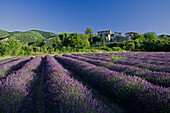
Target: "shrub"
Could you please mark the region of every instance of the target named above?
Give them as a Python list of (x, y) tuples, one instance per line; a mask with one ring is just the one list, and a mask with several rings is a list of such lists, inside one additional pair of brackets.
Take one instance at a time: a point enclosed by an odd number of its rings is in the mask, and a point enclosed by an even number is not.
[(112, 51), (112, 49), (106, 46), (102, 46), (104, 47), (100, 47), (99, 49), (107, 51)]
[(112, 47), (112, 50), (115, 51), (122, 51), (122, 48), (118, 47)]

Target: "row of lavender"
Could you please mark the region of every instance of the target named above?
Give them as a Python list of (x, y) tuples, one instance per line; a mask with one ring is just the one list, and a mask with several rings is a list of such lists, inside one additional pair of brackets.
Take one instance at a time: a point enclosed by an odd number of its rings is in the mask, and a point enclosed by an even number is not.
[[(169, 66), (168, 65), (170, 66), (170, 58), (169, 60), (170, 56), (170, 53), (160, 53), (162, 54), (156, 53), (152, 54), (146, 53), (136, 53), (136, 54), (131, 52), (126, 53), (124, 52), (120, 53), (122, 52), (118, 53), (112, 53), (104, 54), (106, 53), (99, 54), (95, 54), (95, 56), (98, 56), (112, 59), (113, 56), (119, 56), (126, 57), (127, 60), (131, 60), (145, 63), (149, 63), (159, 65), (165, 65)], [(130, 56), (129, 54), (130, 53)], [(160, 55), (162, 56), (159, 56)]]
[(133, 66), (125, 65), (121, 64), (117, 64), (113, 63), (100, 60), (96, 60), (83, 57), (74, 55), (64, 54), (64, 56), (66, 56), (81, 60), (94, 64), (98, 66), (102, 66), (110, 69), (114, 71), (123, 72), (127, 74), (134, 75), (144, 78), (148, 81), (155, 84), (155, 85), (159, 85), (167, 87), (170, 87), (170, 82), (169, 84), (170, 78), (170, 73), (161, 72), (151, 71), (147, 69), (144, 69)]
[(0, 64), (6, 63), (9, 62), (20, 59), (20, 57), (12, 57), (14, 58), (3, 59), (5, 60), (0, 60)]
[(170, 53), (169, 52), (165, 53), (155, 52), (136, 52), (138, 53), (134, 52), (117, 52), (115, 53), (94, 53), (96, 54), (91, 53), (87, 53), (87, 54), (94, 55), (100, 55), (98, 56), (102, 55), (107, 56), (107, 57), (113, 55), (119, 56), (123, 56), (128, 58), (143, 59), (148, 59), (157, 60), (161, 60), (165, 61), (170, 60)]
[(14, 61), (2, 64), (0, 64), (0, 78), (3, 77), (4, 77), (9, 74), (14, 70), (20, 68), (20, 67), (31, 59), (33, 58), (29, 56), (28, 57), (22, 58), (19, 59)]
[(138, 53), (132, 52), (119, 52), (117, 53), (110, 53), (110, 55), (115, 55), (126, 56), (128, 58), (134, 58), (139, 59), (137, 58), (143, 59), (147, 59), (160, 60), (165, 61), (170, 60), (170, 53), (169, 52), (165, 53), (155, 52), (136, 52)]
[[(99, 101), (95, 99), (93, 99), (92, 93), (81, 83), (74, 79), (70, 77), (70, 73), (61, 66), (52, 56), (48, 55), (45, 58), (45, 92), (45, 97), (47, 104), (46, 108), (47, 106), (46, 112), (68, 112), (66, 113), (75, 112), (80, 112), (78, 113), (87, 112), (94, 113), (98, 112), (102, 112), (106, 113), (109, 112), (105, 106)], [(0, 112), (28, 112), (29, 108), (29, 112), (33, 112), (35, 106), (32, 105), (28, 102), (32, 102), (34, 97), (32, 97), (31, 93), (30, 95), (31, 91), (32, 84), (38, 76), (36, 72), (37, 71), (39, 71), (42, 65), (42, 58), (40, 57), (36, 57), (25, 64), (22, 68), (17, 71), (13, 72), (0, 82)], [(38, 108), (41, 109), (46, 109), (44, 108)], [(52, 103), (54, 104), (49, 104)]]
[[(141, 68), (145, 68), (153, 71), (164, 72), (170, 72), (170, 66), (168, 65), (169, 66), (165, 65), (159, 65), (144, 63), (146, 62), (135, 61), (127, 59), (121, 59), (114, 61), (114, 63), (121, 64), (129, 65), (134, 66)], [(100, 56), (100, 58), (98, 55), (98, 57), (90, 55), (89, 53), (89, 55), (85, 54), (78, 54), (76, 55), (81, 56), (94, 59), (99, 60), (103, 60), (108, 61), (112, 60), (109, 58), (105, 58)]]
[(152, 84), (141, 78), (140, 77), (127, 75), (123, 73), (109, 70), (108, 68), (96, 66), (92, 64), (82, 61), (71, 58), (58, 55), (55, 56), (55, 57), (80, 75), (85, 80), (90, 84), (97, 88), (99, 91), (112, 98), (115, 98), (115, 96), (119, 98), (121, 103), (124, 103), (129, 109), (130, 107), (131, 112), (147, 112), (149, 113), (154, 112), (156, 113), (165, 112), (165, 113), (169, 111), (169, 107), (168, 104), (170, 100), (169, 96), (170, 90), (170, 88), (166, 88), (155, 85)]
[[(28, 102), (25, 102), (29, 100), (32, 98), (28, 96), (29, 94), (31, 85), (33, 81), (37, 76), (38, 75), (34, 72), (40, 69), (41, 65), (42, 58), (40, 57), (36, 57), (28, 62), (24, 65), (17, 71), (13, 72), (4, 79), (3, 78), (0, 82), (0, 112), (7, 113), (15, 113), (21, 111), (19, 112), (24, 112), (24, 108), (22, 108), (23, 104), (26, 103)], [(29, 57), (27, 57), (23, 59), (29, 59)]]
[(92, 98), (92, 94), (84, 85), (73, 78), (70, 77), (70, 73), (59, 64), (52, 56), (48, 55), (46, 55), (45, 58), (45, 86), (46, 86), (45, 90), (46, 94), (45, 98), (46, 108), (47, 108), (46, 112), (52, 112), (71, 113), (106, 113), (108, 112), (104, 106), (97, 100)]
[[(148, 53), (144, 52), (140, 53), (139, 51), (139, 53), (129, 52), (120, 52), (116, 53), (89, 53), (84, 55), (87, 55), (99, 57), (102, 57), (106, 59), (109, 59), (107, 58), (111, 59), (113, 55), (114, 56), (119, 56), (126, 57), (126, 59), (135, 60), (144, 61), (142, 62), (152, 63), (156, 64), (161, 65), (167, 64), (168, 63), (167, 62), (170, 62), (170, 53), (161, 53), (161, 54), (157, 52), (158, 53)], [(169, 66), (170, 64), (170, 63), (169, 63), (168, 64)]]

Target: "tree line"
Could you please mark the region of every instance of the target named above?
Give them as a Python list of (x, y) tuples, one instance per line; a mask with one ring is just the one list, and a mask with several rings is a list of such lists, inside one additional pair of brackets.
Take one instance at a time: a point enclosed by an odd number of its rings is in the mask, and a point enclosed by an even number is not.
[(105, 41), (106, 41), (105, 37), (102, 38), (102, 44), (100, 47), (96, 47), (95, 48), (94, 43), (99, 41), (101, 40), (99, 36), (95, 34), (92, 33), (94, 33), (93, 29), (90, 27), (85, 30), (85, 34), (71, 33), (62, 33), (51, 38), (46, 39), (44, 38), (40, 38), (36, 41), (32, 43), (28, 43), (22, 42), (18, 40), (11, 36), (5, 42), (4, 40), (0, 41), (0, 56), (11, 55), (17, 56), (16, 55), (22, 56), (31, 55), (35, 53), (47, 53), (51, 54), (55, 53), (74, 52), (97, 52), (101, 50), (104, 51), (124, 51), (122, 50), (129, 51), (170, 51), (170, 39), (167, 35), (163, 35), (157, 36), (155, 32), (149, 32), (142, 34), (136, 34), (132, 40), (127, 42), (126, 41), (120, 42), (116, 42), (112, 44), (108, 45), (107, 46)]

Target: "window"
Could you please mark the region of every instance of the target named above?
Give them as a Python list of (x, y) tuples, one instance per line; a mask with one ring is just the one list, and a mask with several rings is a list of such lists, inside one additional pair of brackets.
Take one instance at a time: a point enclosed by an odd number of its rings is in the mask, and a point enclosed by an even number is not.
[(99, 35), (102, 36), (102, 34)]

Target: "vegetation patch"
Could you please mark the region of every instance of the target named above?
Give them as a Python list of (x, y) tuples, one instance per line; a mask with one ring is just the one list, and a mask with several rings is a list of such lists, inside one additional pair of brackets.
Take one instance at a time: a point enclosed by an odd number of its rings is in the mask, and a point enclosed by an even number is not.
[(111, 62), (114, 62), (120, 59), (126, 59), (127, 57), (120, 56), (112, 55), (111, 58)]

